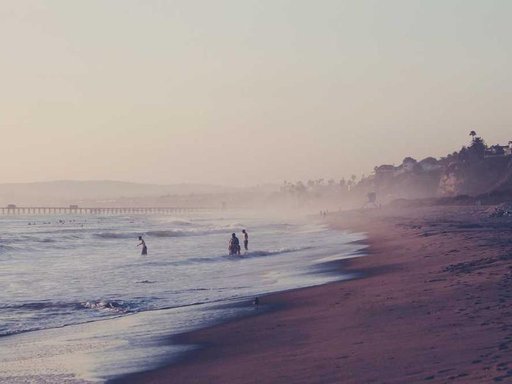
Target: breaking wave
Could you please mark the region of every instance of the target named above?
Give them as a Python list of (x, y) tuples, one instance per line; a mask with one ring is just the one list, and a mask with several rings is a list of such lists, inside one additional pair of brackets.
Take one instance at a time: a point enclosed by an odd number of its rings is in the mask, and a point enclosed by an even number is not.
[(105, 300), (101, 300), (78, 302), (59, 302), (45, 301), (29, 302), (13, 305), (0, 305), (0, 311), (8, 310), (13, 312), (17, 310), (48, 311), (53, 312), (73, 311), (83, 309), (107, 310), (122, 313), (133, 312), (137, 306), (136, 304), (118, 300)]
[(179, 226), (190, 226), (194, 225), (191, 221), (185, 220), (173, 220), (166, 222), (167, 224)]
[(269, 256), (295, 252), (312, 249), (314, 247), (298, 247), (296, 248), (284, 248), (276, 250), (266, 251), (261, 250), (261, 251), (255, 250), (257, 251), (251, 251), (244, 255), (242, 256), (247, 257), (254, 257)]
[(159, 230), (157, 231), (150, 231), (146, 233), (148, 236), (153, 237), (177, 237), (194, 235), (196, 233), (194, 232), (179, 230)]
[(112, 312), (117, 313), (128, 313), (137, 311), (137, 306), (132, 303), (127, 302), (123, 301), (107, 300), (99, 300), (95, 301), (89, 301), (81, 303), (82, 308), (95, 310)]
[[(221, 254), (209, 255), (211, 256), (197, 257), (183, 258), (175, 260), (159, 261), (148, 261), (145, 265), (153, 267), (165, 268), (166, 267), (187, 265), (216, 263), (237, 260), (242, 260), (252, 258), (275, 256), (294, 252), (298, 252), (315, 248), (307, 246), (309, 247), (286, 248), (271, 250), (258, 250), (245, 253), (242, 252), (240, 256), (236, 255)], [(153, 283), (153, 281), (139, 281), (136, 283)]]
[(136, 238), (141, 235), (141, 233), (137, 233), (115, 232), (102, 232), (100, 233), (95, 233), (94, 236), (99, 238), (108, 239), (131, 239)]
[[(43, 301), (27, 302), (19, 304), (0, 305), (0, 317), (3, 317), (3, 323), (0, 323), (0, 337), (51, 328), (64, 326), (68, 324), (76, 324), (90, 321), (95, 318), (113, 317), (141, 311), (140, 303), (117, 300), (106, 300), (104, 299), (81, 302), (61, 302)], [(89, 311), (94, 312), (92, 317), (87, 320), (76, 320), (76, 314), (81, 311)], [(60, 320), (50, 323), (48, 320), (56, 317)], [(27, 313), (31, 313), (30, 318), (25, 318)], [(30, 319), (34, 321), (24, 321)]]
[(203, 228), (194, 230), (175, 229), (150, 231), (144, 233), (128, 232), (107, 232), (95, 233), (93, 236), (104, 239), (132, 239), (142, 235), (151, 237), (168, 238), (181, 237), (198, 236), (202, 236), (216, 234), (224, 234), (229, 235), (234, 229), (230, 226), (224, 227)]

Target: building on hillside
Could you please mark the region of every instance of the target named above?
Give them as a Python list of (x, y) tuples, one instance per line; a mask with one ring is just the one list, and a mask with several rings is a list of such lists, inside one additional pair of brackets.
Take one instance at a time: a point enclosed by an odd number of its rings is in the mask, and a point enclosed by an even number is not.
[(441, 164), (439, 164), (438, 160), (432, 157), (427, 157), (419, 162), (419, 166), (420, 165), (422, 170), (426, 172), (436, 171), (441, 169), (442, 168)]
[(509, 141), (508, 145), (494, 145), (485, 150), (484, 157), (484, 158), (503, 157), (512, 156), (512, 141)]
[(396, 169), (394, 165), (380, 165), (382, 166), (375, 167), (374, 170), (376, 175), (380, 175), (394, 173)]

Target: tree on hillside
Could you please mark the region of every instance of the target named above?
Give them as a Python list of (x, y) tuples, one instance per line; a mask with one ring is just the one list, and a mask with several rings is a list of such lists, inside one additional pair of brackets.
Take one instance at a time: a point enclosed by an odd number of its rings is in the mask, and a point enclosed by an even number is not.
[(474, 158), (483, 159), (487, 147), (484, 141), (481, 137), (474, 137), (471, 145), (468, 149), (469, 154), (471, 158)]
[(411, 157), (407, 157), (402, 161), (401, 168), (411, 172), (414, 168), (417, 164), (418, 163), (417, 160)]
[(475, 139), (475, 137), (477, 134), (473, 129), (472, 132), (471, 130), (469, 134), (472, 138), (472, 141), (476, 140)]

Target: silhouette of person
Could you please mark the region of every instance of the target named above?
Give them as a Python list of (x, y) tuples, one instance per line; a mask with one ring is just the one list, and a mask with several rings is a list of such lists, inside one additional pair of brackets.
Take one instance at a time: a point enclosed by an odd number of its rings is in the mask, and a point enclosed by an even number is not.
[(230, 240), (228, 249), (230, 255), (234, 255), (235, 254), (240, 255), (240, 246), (239, 239), (237, 238), (235, 233), (232, 233), (232, 236)]
[(138, 240), (139, 239), (141, 242), (136, 246), (141, 246), (142, 244), (142, 250), (141, 255), (147, 255), (147, 250), (148, 250), (145, 242), (142, 237), (143, 236), (139, 236)]
[(245, 229), (241, 231), (244, 235), (244, 247), (246, 252), (248, 251), (248, 247), (249, 239), (247, 231)]

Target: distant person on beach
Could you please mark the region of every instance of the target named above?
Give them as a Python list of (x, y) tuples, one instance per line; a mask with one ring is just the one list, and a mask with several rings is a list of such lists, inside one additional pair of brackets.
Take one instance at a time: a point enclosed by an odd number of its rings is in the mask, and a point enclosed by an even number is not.
[(142, 244), (142, 250), (141, 255), (147, 255), (147, 247), (145, 242), (142, 237), (143, 236), (139, 236), (139, 240), (142, 241), (136, 246), (141, 246)]
[(247, 231), (245, 229), (241, 231), (244, 235), (244, 246), (246, 253), (248, 250), (248, 245), (249, 239)]
[(235, 233), (232, 233), (232, 236), (230, 240), (228, 248), (229, 254), (230, 255), (240, 255), (240, 243), (238, 238), (237, 238)]

